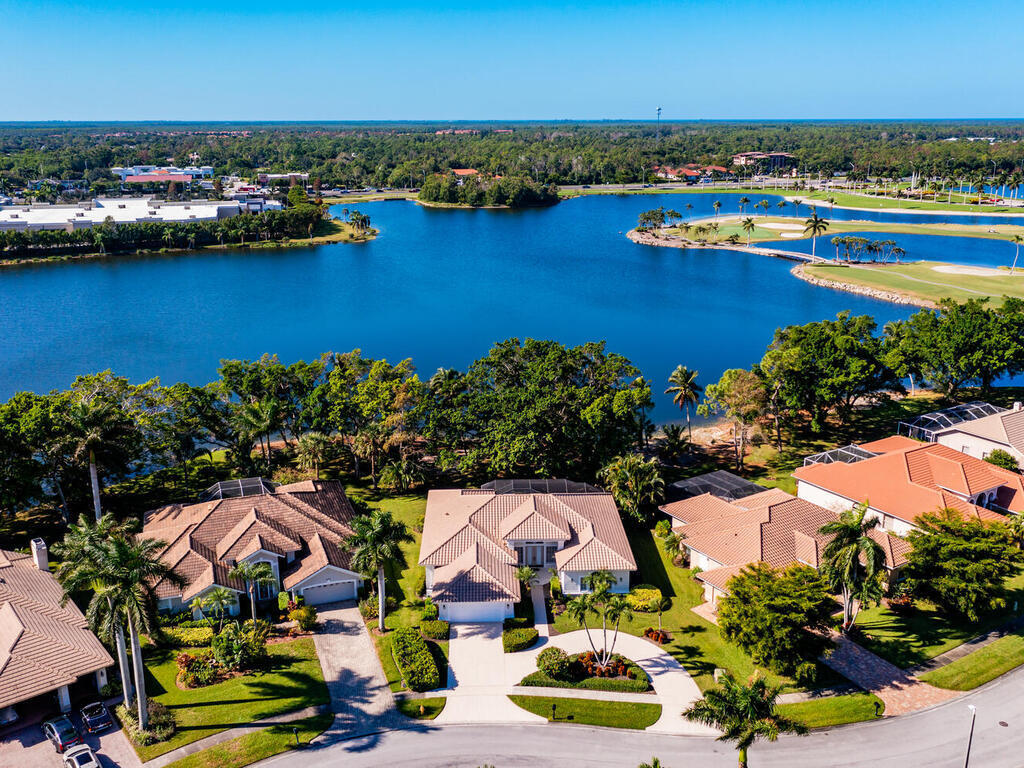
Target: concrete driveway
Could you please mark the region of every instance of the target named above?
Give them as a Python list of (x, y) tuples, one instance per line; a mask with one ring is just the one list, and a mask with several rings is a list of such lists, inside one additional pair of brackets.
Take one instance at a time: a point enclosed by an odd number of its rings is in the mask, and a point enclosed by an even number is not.
[[(14, 733), (0, 742), (0, 765), (4, 768), (60, 768), (63, 764), (61, 755), (57, 754), (49, 741), (44, 738), (40, 725), (34, 724)], [(122, 731), (112, 729), (102, 734), (86, 736), (85, 741), (96, 752), (103, 768), (140, 768), (142, 764), (128, 740)], [(75, 715), (71, 716), (77, 727), (81, 727), (80, 719)]]

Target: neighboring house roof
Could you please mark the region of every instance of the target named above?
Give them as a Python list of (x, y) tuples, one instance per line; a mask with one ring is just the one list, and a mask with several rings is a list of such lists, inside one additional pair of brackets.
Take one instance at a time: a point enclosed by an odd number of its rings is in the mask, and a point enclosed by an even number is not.
[(471, 168), (454, 168), (452, 170), (453, 174), (460, 177), (477, 175), (479, 173), (478, 170)]
[(962, 422), (943, 430), (938, 431), (937, 434), (964, 433), (1006, 445), (1024, 454), (1024, 410), (1019, 409), (994, 414), (971, 421)]
[[(482, 571), (471, 571), (478, 577), (483, 573), (508, 588), (505, 599), (514, 591), (518, 600), (518, 583), (513, 579), (518, 557), (507, 541), (563, 541), (565, 546), (554, 555), (559, 570), (636, 570), (636, 565), (614, 500), (609, 493), (497, 493), (491, 489), (433, 490), (428, 493), (419, 563), (435, 567), (431, 597), (436, 601), (451, 601), (456, 594), (463, 596), (472, 591), (465, 587), (456, 588), (452, 579), (471, 570), (466, 563), (481, 567)], [(502, 574), (513, 573), (511, 584)], [(459, 576), (463, 583), (469, 577)]]
[(193, 176), (185, 174), (154, 173), (152, 174), (140, 174), (127, 176), (124, 180), (124, 183), (163, 183), (168, 182), (189, 183), (193, 181)]
[(1002, 508), (1016, 512), (1024, 512), (1024, 486), (1021, 476), (937, 443), (925, 444), (910, 440), (902, 451), (891, 438), (893, 451), (854, 463), (814, 464), (798, 468), (793, 474), (796, 479), (835, 493), (854, 502), (867, 500), (873, 508), (912, 524), (922, 515), (947, 507), (956, 509), (965, 515), (976, 519), (998, 521), (1006, 519), (1001, 514), (971, 503), (964, 498), (996, 488), (995, 502)]
[(265, 551), (284, 559), (291, 554), (295, 559), (286, 566), (281, 560), (281, 584), (288, 589), (327, 565), (350, 570), (350, 554), (341, 548), (342, 541), (352, 534), (349, 524), (355, 514), (340, 483), (333, 481), (306, 481), (274, 488), (268, 485), (256, 495), (221, 498), (190, 505), (172, 504), (146, 513), (142, 536), (168, 542), (161, 556), (189, 584), (182, 590), (163, 580), (155, 586), (158, 598), (180, 597), (186, 603), (214, 584), (241, 591), (245, 585), (227, 574), (234, 564), (260, 551)]
[(902, 435), (893, 435), (875, 441), (859, 444), (859, 447), (876, 454), (881, 454), (905, 450), (922, 446), (922, 442)]
[(671, 499), (688, 498), (705, 493), (709, 493), (727, 501), (736, 500), (767, 489), (730, 472), (723, 470), (717, 470), (672, 483), (668, 488)]
[(90, 630), (80, 610), (70, 600), (61, 606), (63, 590), (50, 572), (38, 569), (30, 555), (0, 550), (0, 709), (75, 682), (78, 677), (111, 666), (113, 660), (102, 644)]

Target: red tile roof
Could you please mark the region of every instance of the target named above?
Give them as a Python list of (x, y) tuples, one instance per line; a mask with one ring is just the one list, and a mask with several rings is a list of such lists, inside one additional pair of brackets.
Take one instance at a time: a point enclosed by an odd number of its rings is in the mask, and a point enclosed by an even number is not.
[(193, 181), (193, 177), (186, 174), (164, 174), (155, 173), (151, 174), (141, 174), (128, 176), (124, 179), (124, 183), (165, 183), (169, 182), (190, 183)]

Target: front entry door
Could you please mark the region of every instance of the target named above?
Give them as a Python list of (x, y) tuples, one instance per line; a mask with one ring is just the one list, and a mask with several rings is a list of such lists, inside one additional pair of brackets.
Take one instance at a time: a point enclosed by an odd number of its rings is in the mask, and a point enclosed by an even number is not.
[(544, 561), (545, 549), (543, 545), (528, 545), (524, 547), (526, 563), (531, 566), (544, 566)]

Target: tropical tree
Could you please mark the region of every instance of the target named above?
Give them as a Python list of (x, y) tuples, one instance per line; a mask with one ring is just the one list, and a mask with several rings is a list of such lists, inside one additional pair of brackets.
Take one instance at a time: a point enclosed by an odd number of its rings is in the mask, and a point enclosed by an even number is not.
[(116, 450), (132, 437), (135, 431), (133, 424), (121, 410), (109, 402), (98, 399), (81, 399), (70, 404), (68, 411), (68, 424), (64, 440), (74, 460), (86, 460), (88, 464), (95, 518), (98, 522), (102, 517), (98, 463), (98, 458)]
[(759, 674), (745, 684), (737, 682), (730, 672), (719, 677), (719, 685), (705, 692), (703, 697), (682, 713), (687, 720), (700, 723), (722, 731), (719, 741), (735, 742), (738, 752), (739, 768), (748, 768), (747, 756), (749, 748), (760, 738), (773, 742), (783, 733), (806, 734), (807, 728), (801, 723), (778, 713), (776, 709), (776, 703), (781, 691), (781, 687), (769, 685)]
[(715, 219), (717, 220), (719, 213), (720, 208), (722, 207), (722, 203), (718, 200), (715, 200), (712, 205), (715, 213)]
[(644, 506), (656, 504), (662, 497), (664, 489), (664, 483), (655, 460), (645, 460), (639, 453), (616, 457), (599, 472), (599, 477), (606, 486), (621, 509), (639, 522), (644, 522), (647, 517), (643, 511)]
[(762, 199), (757, 205), (764, 210), (764, 215), (767, 217), (769, 209), (771, 205), (767, 199)]
[(254, 621), (257, 617), (255, 601), (256, 585), (275, 584), (276, 580), (271, 565), (264, 561), (259, 562), (243, 561), (233, 566), (228, 573), (229, 577), (237, 579), (244, 583), (250, 600), (251, 613)]
[(799, 210), (801, 205), (803, 201), (799, 199), (792, 199), (791, 203), (794, 209), (794, 216), (797, 217), (799, 216)]
[(683, 411), (686, 415), (689, 438), (692, 442), (691, 410), (699, 401), (703, 388), (697, 381), (699, 371), (691, 370), (682, 365), (678, 365), (670, 375), (668, 381), (669, 385), (664, 392), (673, 396), (673, 403)]
[(753, 217), (748, 217), (741, 220), (741, 226), (747, 237), (747, 244), (749, 247), (751, 240), (751, 236), (756, 227)]
[(821, 527), (820, 533), (831, 538), (824, 548), (821, 571), (830, 588), (841, 593), (843, 604), (842, 632), (848, 632), (855, 622), (858, 609), (866, 603), (876, 602), (881, 598), (885, 559), (884, 549), (870, 534), (881, 524), (877, 516), (868, 517), (868, 502), (858, 502), (854, 507), (841, 513), (838, 519)]
[(206, 592), (201, 599), (201, 606), (204, 611), (208, 611), (218, 618), (218, 626), (217, 631), (218, 635), (223, 629), (224, 619), (233, 606), (237, 605), (238, 601), (236, 593), (232, 590), (222, 587), (216, 587)]
[(316, 481), (320, 479), (320, 466), (328, 459), (332, 443), (329, 437), (320, 432), (310, 431), (303, 434), (297, 442), (297, 460), (300, 467), (304, 469), (314, 469)]
[(750, 204), (751, 200), (745, 196), (743, 196), (738, 200), (740, 212), (741, 216), (744, 213), (746, 205)]
[(827, 220), (820, 218), (817, 214), (816, 209), (812, 208), (811, 216), (805, 220), (804, 235), (810, 234), (812, 238), (812, 258), (816, 256), (816, 237), (824, 232), (828, 229), (829, 223)]
[(399, 568), (405, 567), (406, 559), (401, 544), (414, 542), (414, 538), (403, 523), (395, 520), (389, 511), (377, 509), (368, 515), (361, 515), (353, 519), (352, 524), (353, 533), (346, 541), (346, 545), (352, 552), (352, 565), (367, 577), (376, 574), (378, 598), (378, 628), (382, 633), (385, 628), (385, 568), (389, 564)]
[(528, 565), (522, 565), (516, 569), (515, 573), (517, 581), (519, 581), (526, 589), (530, 588), (531, 584), (537, 575), (537, 570)]
[[(632, 620), (633, 613), (626, 599), (621, 594), (614, 594), (610, 591), (616, 580), (608, 570), (595, 571), (583, 578), (582, 585), (588, 592), (579, 595), (568, 602), (566, 606), (566, 613), (584, 629), (598, 665), (603, 668), (607, 667), (613, 658), (620, 622), (624, 620)], [(602, 647), (599, 652), (593, 640), (588, 622), (590, 614), (601, 618)], [(609, 645), (607, 634), (610, 624), (614, 632)]]
[(1010, 240), (1015, 244), (1015, 253), (1014, 260), (1011, 267), (1010, 273), (1011, 277), (1014, 274), (1019, 255), (1019, 249), (1020, 245), (1024, 240), (1019, 234), (1015, 234)]

